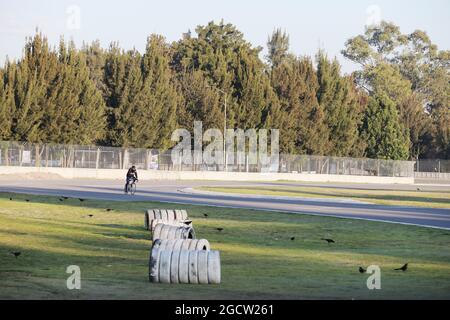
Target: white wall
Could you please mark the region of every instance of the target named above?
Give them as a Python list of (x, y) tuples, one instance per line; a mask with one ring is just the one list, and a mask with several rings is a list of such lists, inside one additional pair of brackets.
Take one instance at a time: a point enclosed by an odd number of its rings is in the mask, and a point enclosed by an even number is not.
[[(278, 180), (320, 182), (378, 183), (389, 184), (414, 184), (414, 177), (386, 177), (364, 176), (342, 175), (311, 174), (299, 173), (249, 173), (241, 172), (189, 171), (168, 171), (146, 170), (138, 170), (139, 179), (144, 180), (213, 180), (236, 181), (274, 181)], [(26, 167), (0, 166), (0, 175), (12, 175), (34, 173), (46, 174), (44, 173), (56, 174), (67, 179), (78, 178), (109, 179), (117, 179), (124, 180), (127, 170), (113, 169), (97, 169), (65, 168)]]

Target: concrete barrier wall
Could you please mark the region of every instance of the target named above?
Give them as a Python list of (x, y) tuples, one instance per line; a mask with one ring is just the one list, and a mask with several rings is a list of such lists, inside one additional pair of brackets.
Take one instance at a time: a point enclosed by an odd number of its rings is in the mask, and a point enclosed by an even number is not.
[(430, 172), (415, 172), (415, 178), (420, 179), (429, 179), (446, 180), (450, 180), (450, 173), (446, 173)]
[[(139, 180), (212, 180), (235, 181), (275, 181), (280, 180), (293, 181), (326, 182), (369, 183), (398, 184), (414, 184), (414, 177), (386, 177), (368, 176), (320, 174), (290, 173), (256, 173), (234, 172), (198, 171), (169, 171), (147, 170), (138, 170)], [(115, 179), (124, 180), (127, 170), (113, 169), (92, 169), (72, 168), (28, 167), (0, 166), (0, 175), (11, 175), (35, 173), (47, 174), (56, 174), (64, 178), (72, 179), (77, 178), (104, 179)]]

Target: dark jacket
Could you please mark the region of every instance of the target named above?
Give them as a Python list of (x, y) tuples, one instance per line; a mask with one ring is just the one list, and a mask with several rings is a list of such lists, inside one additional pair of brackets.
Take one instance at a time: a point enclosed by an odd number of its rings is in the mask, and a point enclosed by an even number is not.
[(131, 168), (130, 167), (127, 173), (127, 178), (135, 177), (133, 178), (138, 179), (137, 171), (135, 168), (134, 170)]

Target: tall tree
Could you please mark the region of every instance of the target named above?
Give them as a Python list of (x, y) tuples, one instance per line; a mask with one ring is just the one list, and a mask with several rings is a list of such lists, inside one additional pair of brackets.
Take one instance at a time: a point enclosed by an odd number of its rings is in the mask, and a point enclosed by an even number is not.
[(15, 111), (14, 92), (14, 80), (16, 64), (7, 62), (4, 70), (0, 69), (0, 140), (10, 140), (11, 138), (13, 123), (12, 119)]
[(171, 135), (177, 126), (177, 107), (182, 103), (182, 98), (178, 91), (179, 89), (170, 65), (172, 53), (170, 48), (165, 41), (164, 37), (153, 35), (148, 38), (145, 55), (143, 57), (142, 68), (144, 79), (145, 96), (143, 101), (146, 101), (147, 107), (142, 117), (150, 121), (146, 124), (147, 130), (150, 135), (144, 137), (147, 146), (152, 146), (156, 148), (167, 149), (175, 144), (171, 141)]
[[(443, 152), (449, 147), (445, 145), (434, 145), (434, 151), (423, 147), (423, 143), (431, 134), (434, 141), (447, 141), (446, 133), (450, 130), (449, 126), (441, 121), (441, 116), (447, 113), (439, 111), (441, 107), (446, 108), (450, 105), (450, 74), (449, 70), (450, 60), (450, 51), (439, 51), (436, 45), (432, 43), (425, 31), (417, 30), (409, 34), (402, 34), (396, 25), (383, 21), (378, 25), (367, 28), (364, 34), (349, 39), (346, 43), (346, 48), (342, 52), (344, 56), (361, 65), (362, 69), (356, 73), (356, 78), (359, 85), (371, 92), (383, 90), (393, 99), (399, 110), (406, 105), (411, 108), (411, 102), (419, 99), (422, 106), (422, 114), (419, 118), (417, 113), (413, 122), (411, 118), (402, 118), (409, 113), (400, 112), (403, 122), (408, 124), (412, 143), (411, 152), (411, 157), (415, 158), (419, 156), (443, 156)], [(437, 129), (442, 125), (447, 128), (443, 130)], [(432, 121), (422, 121), (427, 117)], [(416, 136), (417, 132), (421, 132), (420, 136)], [(427, 127), (422, 127), (425, 122)]]
[(319, 51), (317, 58), (317, 73), (318, 83), (317, 98), (325, 113), (325, 122), (329, 130), (329, 150), (327, 150), (327, 155), (344, 156), (360, 156), (362, 149), (358, 131), (363, 113), (363, 107), (360, 102), (360, 96), (353, 83), (352, 78), (340, 76), (340, 66), (337, 60), (329, 61), (325, 53)]
[(93, 81), (97, 89), (101, 92), (103, 97), (105, 97), (107, 89), (104, 80), (105, 67), (106, 59), (106, 54), (105, 50), (101, 47), (100, 43), (97, 39), (89, 45), (84, 43), (81, 51), (85, 55), (86, 59), (86, 64), (89, 69), (90, 73), (90, 77)]
[[(221, 104), (224, 105), (225, 95), (227, 99), (227, 127), (231, 128), (238, 127), (243, 129), (264, 127), (272, 112), (277, 102), (263, 63), (259, 58), (260, 48), (255, 48), (243, 38), (243, 34), (230, 24), (210, 22), (207, 26), (198, 26), (196, 29), (197, 37), (191, 36), (184, 38), (173, 45), (174, 52), (172, 66), (178, 73), (186, 73), (201, 71), (210, 87), (217, 88), (216, 93), (221, 96)], [(224, 108), (222, 108), (220, 123), (224, 121)]]
[(268, 55), (267, 57), (272, 66), (275, 67), (279, 65), (288, 55), (289, 45), (289, 37), (287, 33), (282, 31), (279, 27), (273, 31), (272, 35), (268, 39), (267, 43), (268, 51)]
[(58, 58), (56, 53), (50, 50), (47, 39), (40, 34), (36, 34), (33, 38), (28, 39), (24, 49), (24, 56), (18, 63), (15, 73), (14, 93), (15, 101), (15, 111), (12, 120), (14, 124), (12, 138), (18, 141), (42, 142), (47, 141), (48, 133), (42, 125), (44, 117), (46, 114), (46, 101), (47, 87), (55, 78), (58, 72)]
[(177, 108), (181, 102), (174, 76), (170, 67), (170, 50), (163, 37), (153, 35), (148, 38), (145, 55), (141, 56), (137, 51), (122, 52), (114, 43), (110, 48), (106, 58), (105, 73), (105, 82), (107, 89), (107, 102), (110, 116), (109, 121), (110, 130), (109, 140), (112, 145), (118, 146), (156, 148), (167, 149), (174, 143), (170, 140), (172, 131), (177, 127)]
[(45, 115), (42, 121), (42, 125), (47, 133), (46, 141), (48, 141), (72, 144), (90, 144), (95, 143), (103, 138), (105, 123), (105, 106), (101, 93), (96, 87), (94, 82), (90, 78), (90, 72), (86, 64), (85, 56), (76, 50), (75, 46), (72, 42), (67, 46), (61, 38), (59, 49), (58, 60), (59, 58), (58, 72), (55, 78), (48, 86), (48, 96), (46, 100), (46, 110)]
[(409, 148), (409, 138), (408, 134), (399, 120), (398, 113), (395, 104), (386, 94), (380, 93), (370, 97), (363, 122), (362, 131), (362, 136), (367, 142), (366, 155), (371, 158), (402, 160), (407, 159)]
[(299, 58), (291, 59), (280, 64), (272, 70), (272, 83), (281, 105), (281, 110), (285, 115), (282, 128), (281, 135), (283, 139), (283, 148), (288, 152), (295, 153), (308, 154), (325, 155), (329, 147), (329, 131), (326, 125), (324, 111), (317, 99), (317, 92), (319, 86), (316, 73), (310, 58)]
[(179, 125), (191, 131), (194, 126), (194, 121), (202, 121), (204, 129), (215, 128), (220, 128), (223, 126), (222, 117), (222, 110), (223, 106), (222, 95), (214, 88), (209, 85), (208, 80), (201, 70), (194, 71), (185, 73), (180, 76), (180, 84), (184, 98), (182, 107), (178, 109), (179, 119)]

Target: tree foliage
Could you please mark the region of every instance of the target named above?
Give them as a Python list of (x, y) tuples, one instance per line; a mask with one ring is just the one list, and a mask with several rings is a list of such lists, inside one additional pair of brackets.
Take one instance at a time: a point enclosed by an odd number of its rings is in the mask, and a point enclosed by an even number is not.
[(45, 36), (39, 33), (26, 40), (22, 57), (16, 61), (7, 61), (0, 71), (0, 140), (12, 140), (77, 144), (99, 144), (115, 146), (169, 149), (175, 144), (170, 139), (174, 129), (182, 127), (192, 130), (194, 121), (203, 121), (203, 129), (216, 128), (222, 130), (225, 119), (227, 128), (280, 129), (280, 151), (287, 153), (400, 159), (426, 157), (448, 158), (450, 153), (449, 67), (450, 51), (440, 51), (423, 30), (404, 35), (393, 23), (383, 22), (348, 40), (342, 54), (360, 65), (360, 69), (351, 75), (343, 75), (338, 61), (327, 57), (325, 52), (319, 51), (315, 57), (297, 56), (289, 50), (289, 34), (276, 28), (268, 39), (266, 61), (260, 58), (262, 48), (253, 46), (234, 25), (212, 22), (183, 34), (180, 40), (169, 43), (160, 35), (150, 35), (144, 52), (123, 49), (114, 41), (104, 50), (98, 40), (77, 49), (73, 43), (62, 40), (56, 48), (51, 48)]

